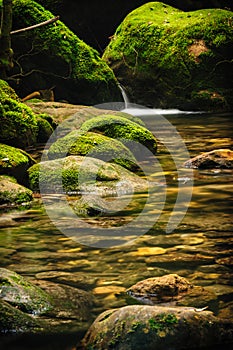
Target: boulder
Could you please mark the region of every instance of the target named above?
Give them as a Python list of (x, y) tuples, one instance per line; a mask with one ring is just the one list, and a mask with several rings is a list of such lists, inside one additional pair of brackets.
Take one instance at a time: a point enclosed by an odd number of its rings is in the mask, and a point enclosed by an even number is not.
[[(12, 86), (21, 98), (33, 92), (48, 89), (54, 91), (55, 100), (65, 100), (71, 103), (81, 103), (89, 105), (111, 101), (121, 100), (121, 96), (117, 81), (112, 71), (104, 61), (99, 56), (98, 52), (89, 46), (81, 40), (59, 20), (55, 22), (45, 26), (18, 34), (12, 34), (12, 45), (15, 59), (20, 61), (10, 73), (14, 75), (16, 83), (12, 82)], [(13, 30), (30, 26), (52, 19), (54, 15), (43, 7), (34, 1), (22, 0), (15, 0), (13, 3)]]
[(69, 156), (67, 157), (43, 162), (34, 165), (28, 169), (30, 188), (34, 191), (38, 191), (42, 189), (44, 193), (62, 193), (64, 187), (64, 191), (69, 194), (79, 194), (84, 193), (97, 194), (101, 196), (116, 196), (120, 193), (129, 193), (147, 191), (149, 185), (147, 181), (117, 164), (111, 163), (107, 163), (99, 159), (89, 157), (75, 156)]
[(132, 171), (138, 169), (137, 162), (133, 155), (128, 148), (123, 145), (120, 141), (112, 139), (104, 135), (99, 134), (91, 132), (81, 132), (78, 130), (74, 130), (62, 138), (58, 138), (58, 140), (51, 145), (48, 151), (48, 159), (55, 159), (71, 155), (86, 156), (96, 158), (104, 160), (118, 164)]
[(125, 88), (132, 102), (157, 108), (174, 108), (194, 110), (231, 110), (233, 105), (232, 44), (233, 40), (232, 21), (232, 12), (225, 9), (203, 9), (191, 12), (185, 12), (160, 2), (150, 2), (129, 13), (117, 29), (105, 51), (103, 57), (113, 70), (117, 78)]
[[(144, 153), (146, 156), (146, 148), (155, 155), (157, 148), (157, 144), (156, 140), (154, 136), (149, 130), (142, 126), (134, 122), (123, 117), (111, 115), (101, 115), (88, 120), (81, 125), (80, 129), (84, 131), (90, 131), (102, 133), (108, 137), (115, 138), (121, 140), (124, 144), (130, 148), (136, 158), (143, 157)], [(144, 149), (141, 148), (140, 145), (144, 145)]]
[(232, 329), (232, 325), (217, 318), (210, 311), (199, 311), (194, 308), (180, 307), (174, 307), (138, 305), (132, 305), (116, 309), (108, 310), (99, 315), (87, 332), (83, 340), (83, 349), (94, 349), (96, 350), (113, 348), (119, 350), (139, 350), (143, 349), (152, 350), (163, 350), (172, 349), (176, 350), (183, 349), (196, 349), (218, 345), (220, 346), (225, 343), (231, 342), (233, 334)]
[(232, 169), (233, 167), (233, 151), (229, 149), (219, 149), (208, 152), (204, 152), (204, 153), (193, 158), (189, 160), (184, 163), (184, 166), (188, 168), (209, 169), (215, 168)]
[(26, 180), (26, 172), (29, 167), (36, 162), (24, 151), (18, 148), (2, 144), (0, 144), (0, 174), (3, 174), (15, 177), (20, 183), (24, 183)]
[(12, 177), (1, 175), (0, 176), (0, 204), (9, 204), (11, 203), (20, 204), (32, 201), (33, 197), (33, 193), (32, 191), (17, 183), (17, 181)]

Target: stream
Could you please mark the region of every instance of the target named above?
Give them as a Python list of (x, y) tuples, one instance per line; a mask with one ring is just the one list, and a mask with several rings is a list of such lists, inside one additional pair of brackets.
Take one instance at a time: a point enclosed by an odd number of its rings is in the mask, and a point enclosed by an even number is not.
[[(90, 319), (85, 323), (63, 322), (61, 334), (5, 336), (0, 338), (0, 349), (71, 350), (83, 335), (87, 328), (98, 314), (107, 309), (127, 305), (126, 289), (135, 283), (146, 278), (160, 276), (170, 273), (176, 273), (186, 278), (193, 284), (203, 286), (217, 294), (219, 301), (218, 315), (230, 318), (233, 306), (232, 298), (233, 292), (232, 281), (232, 247), (233, 243), (232, 222), (233, 185), (232, 180), (233, 170), (193, 170), (182, 168), (184, 154), (180, 148), (176, 146), (177, 134), (185, 144), (191, 158), (202, 152), (220, 148), (232, 148), (233, 113), (182, 113), (178, 111), (132, 110), (133, 114), (138, 114), (158, 139), (158, 152), (156, 165), (151, 159), (141, 160), (144, 173), (148, 172), (150, 180), (158, 184), (148, 203), (148, 193), (138, 193), (131, 197), (125, 195), (121, 196), (128, 204), (126, 208), (110, 215), (85, 220), (99, 230), (111, 227), (122, 227), (139, 215), (142, 219), (134, 224), (135, 237), (130, 229), (125, 244), (107, 247), (96, 244), (85, 245), (60, 231), (51, 221), (39, 198), (32, 207), (2, 213), (0, 220), (0, 252), (1, 266), (14, 271), (33, 280), (46, 280), (71, 286), (91, 292), (95, 298), (95, 304), (90, 312)], [(168, 123), (161, 128), (158, 117), (162, 114)], [(177, 132), (166, 126), (171, 124)], [(178, 202), (177, 197), (180, 191), (181, 195)], [(146, 232), (140, 229), (145, 226)], [(178, 162), (181, 167), (177, 169)], [(71, 220), (68, 225), (72, 226)]]

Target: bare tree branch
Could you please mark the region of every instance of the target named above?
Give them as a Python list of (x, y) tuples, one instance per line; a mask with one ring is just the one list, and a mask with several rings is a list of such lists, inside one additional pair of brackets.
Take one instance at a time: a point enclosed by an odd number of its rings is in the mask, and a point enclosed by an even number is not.
[(50, 24), (57, 21), (58, 19), (59, 21), (59, 16), (57, 16), (53, 18), (43, 22), (36, 24), (35, 25), (20, 29), (13, 31), (10, 32), (11, 36), (12, 34), (16, 34), (31, 30), (38, 28), (42, 26), (44, 26), (48, 24)]

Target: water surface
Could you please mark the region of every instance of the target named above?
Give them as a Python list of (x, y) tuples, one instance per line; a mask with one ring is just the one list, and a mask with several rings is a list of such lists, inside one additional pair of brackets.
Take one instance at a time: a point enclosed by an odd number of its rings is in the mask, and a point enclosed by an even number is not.
[[(159, 138), (157, 159), (159, 160), (160, 171), (150, 171), (150, 180), (158, 182), (158, 188), (144, 213), (140, 214), (148, 199), (148, 193), (141, 193), (132, 197), (126, 210), (110, 215), (85, 220), (94, 227), (103, 228), (114, 226), (120, 227), (138, 215), (145, 216), (144, 224), (150, 222), (150, 229), (144, 234), (125, 245), (108, 248), (86, 246), (66, 236), (52, 224), (39, 200), (33, 208), (5, 213), (1, 215), (0, 244), (1, 266), (15, 271), (33, 280), (48, 280), (86, 290), (94, 294), (96, 303), (90, 313), (89, 323), (101, 312), (109, 308), (127, 305), (128, 301), (124, 291), (133, 284), (145, 278), (159, 276), (169, 273), (176, 273), (186, 278), (193, 284), (204, 286), (218, 295), (219, 303), (218, 315), (230, 318), (232, 311), (232, 245), (233, 241), (232, 226), (232, 170), (191, 170), (182, 168), (178, 169), (168, 149), (174, 146), (175, 140), (169, 129), (159, 129), (157, 114), (148, 113), (142, 117), (148, 127)], [(202, 152), (220, 148), (232, 148), (233, 114), (176, 114), (172, 111), (166, 114), (166, 119), (174, 126), (185, 143), (191, 156), (196, 156)], [(88, 325), (64, 324), (63, 335), (45, 336), (8, 337), (0, 340), (6, 349), (71, 349)], [(167, 232), (167, 224), (175, 205), (180, 182), (184, 195), (192, 189), (192, 198), (186, 211), (185, 197), (179, 204), (176, 214), (186, 213), (180, 224), (171, 232)], [(144, 165), (149, 171), (152, 163), (148, 159), (144, 161)], [(183, 154), (177, 150), (176, 156), (181, 162)], [(65, 219), (66, 225), (72, 226), (72, 221)], [(141, 219), (139, 226), (135, 225), (135, 231), (144, 223)], [(162, 191), (166, 191), (166, 198), (160, 196)], [(127, 201), (127, 195), (121, 199)]]

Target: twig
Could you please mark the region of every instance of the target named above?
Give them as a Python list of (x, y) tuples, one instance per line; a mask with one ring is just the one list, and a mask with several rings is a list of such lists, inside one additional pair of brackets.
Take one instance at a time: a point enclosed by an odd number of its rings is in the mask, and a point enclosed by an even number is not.
[(13, 31), (10, 32), (10, 34), (15, 34), (31, 30), (48, 24), (55, 22), (59, 19), (59, 16), (57, 16), (53, 18), (48, 20), (35, 25), (20, 29)]

